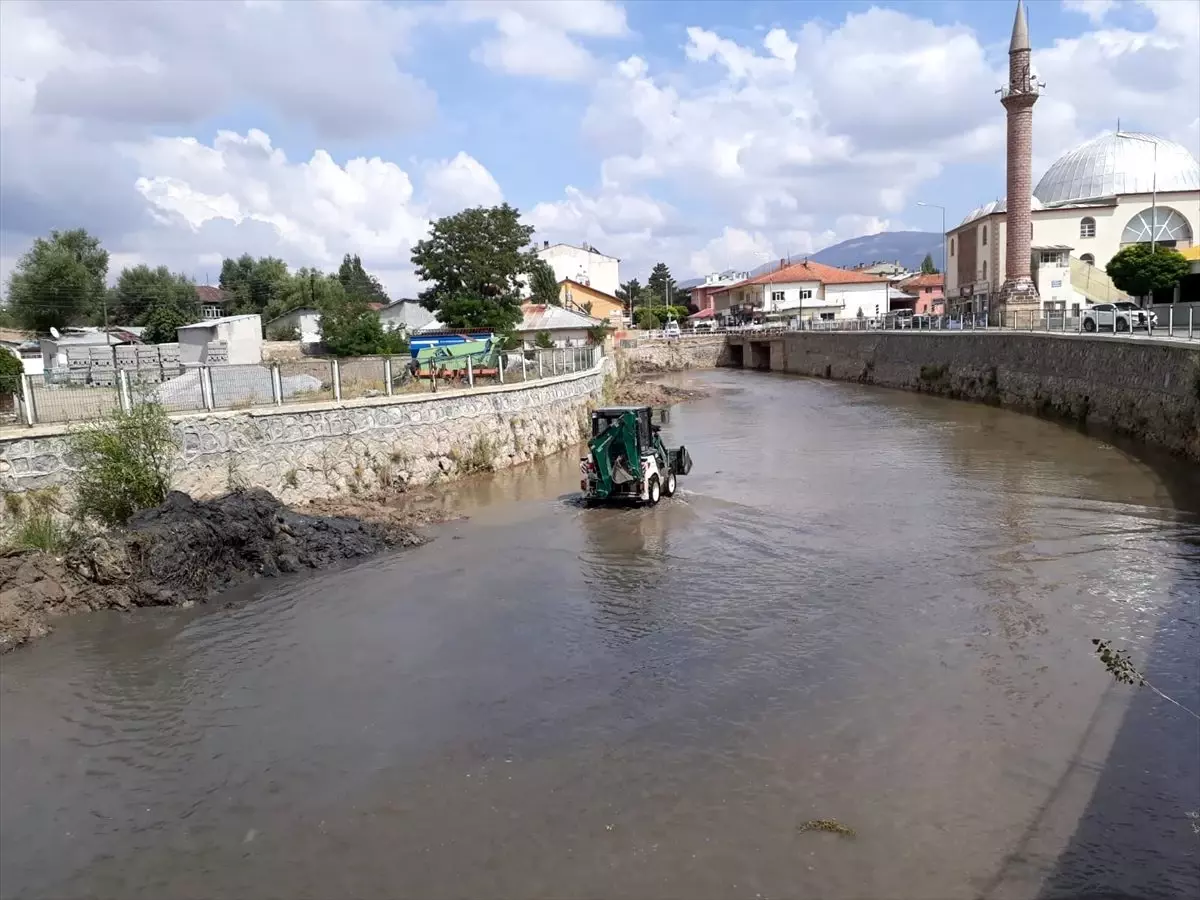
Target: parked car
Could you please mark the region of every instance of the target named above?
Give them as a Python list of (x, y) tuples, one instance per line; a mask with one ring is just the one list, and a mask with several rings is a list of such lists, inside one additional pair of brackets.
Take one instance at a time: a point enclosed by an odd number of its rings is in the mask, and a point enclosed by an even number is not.
[(1082, 311), (1084, 332), (1108, 331), (1119, 332), (1130, 332), (1137, 329), (1151, 331), (1156, 323), (1156, 317), (1153, 313), (1139, 308), (1132, 303), (1125, 302), (1121, 303), (1101, 303), (1086, 308)]
[(712, 331), (716, 329), (719, 323), (713, 316), (708, 318), (696, 320), (692, 325), (692, 331)]
[(1158, 324), (1157, 314), (1151, 310), (1146, 310), (1142, 309), (1132, 302), (1126, 301), (1114, 303), (1114, 305), (1117, 309), (1138, 314), (1143, 314), (1144, 318), (1141, 319), (1140, 324), (1136, 324), (1134, 328), (1145, 328), (1151, 332)]
[(681, 336), (681, 332), (679, 324), (677, 321), (672, 319), (666, 323), (663, 330), (664, 332), (664, 336), (668, 338), (677, 338)]

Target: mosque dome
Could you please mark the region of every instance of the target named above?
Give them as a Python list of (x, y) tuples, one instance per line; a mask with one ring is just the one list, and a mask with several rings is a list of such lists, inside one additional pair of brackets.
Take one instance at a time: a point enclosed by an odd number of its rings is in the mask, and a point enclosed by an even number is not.
[(1200, 190), (1200, 165), (1187, 149), (1179, 144), (1154, 135), (1118, 131), (1094, 139), (1068, 152), (1050, 166), (1033, 191), (1033, 198), (1048, 206), (1126, 194), (1177, 191)]

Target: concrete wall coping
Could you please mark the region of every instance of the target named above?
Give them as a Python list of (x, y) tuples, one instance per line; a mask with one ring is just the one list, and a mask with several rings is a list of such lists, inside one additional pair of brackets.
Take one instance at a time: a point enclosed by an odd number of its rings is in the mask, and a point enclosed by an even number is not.
[[(170, 413), (172, 422), (182, 422), (200, 418), (227, 419), (242, 417), (258, 418), (337, 410), (426, 403), (462, 397), (509, 393), (526, 389), (568, 383), (604, 372), (607, 358), (603, 356), (597, 365), (586, 370), (541, 378), (535, 381), (520, 381), (475, 388), (456, 389), (425, 393), (339, 400), (330, 400), (225, 410), (202, 410)], [(70, 422), (28, 426), (13, 426), (0, 428), (0, 443), (18, 440), (66, 435), (84, 423)]]

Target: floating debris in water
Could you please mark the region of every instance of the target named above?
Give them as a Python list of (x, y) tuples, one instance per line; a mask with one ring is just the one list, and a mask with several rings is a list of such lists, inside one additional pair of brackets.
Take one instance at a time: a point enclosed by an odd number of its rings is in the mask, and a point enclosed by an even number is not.
[(798, 830), (802, 833), (804, 832), (819, 831), (831, 833), (849, 837), (856, 837), (856, 831), (852, 828), (832, 819), (816, 819), (806, 821), (798, 826)]

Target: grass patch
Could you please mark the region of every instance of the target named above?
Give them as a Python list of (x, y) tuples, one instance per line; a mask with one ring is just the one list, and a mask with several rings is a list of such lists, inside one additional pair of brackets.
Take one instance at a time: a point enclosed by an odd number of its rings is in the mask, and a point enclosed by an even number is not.
[(814, 819), (801, 823), (798, 827), (798, 832), (825, 832), (847, 837), (856, 837), (856, 831), (852, 828), (832, 819)]
[(455, 458), (459, 471), (465, 474), (470, 474), (494, 470), (495, 465), (495, 448), (489, 437), (480, 435), (475, 441), (467, 452), (456, 454)]
[(24, 516), (13, 533), (12, 545), (20, 549), (37, 550), (52, 554), (60, 554), (70, 545), (70, 535), (53, 514), (48, 512), (36, 512)]

